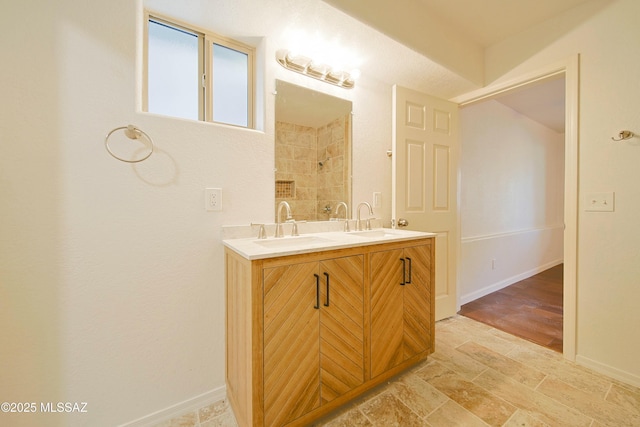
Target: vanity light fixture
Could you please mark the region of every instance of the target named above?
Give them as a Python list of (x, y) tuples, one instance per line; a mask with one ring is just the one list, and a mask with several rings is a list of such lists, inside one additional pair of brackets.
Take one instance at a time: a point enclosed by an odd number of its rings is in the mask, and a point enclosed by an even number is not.
[(279, 64), (288, 69), (331, 84), (345, 88), (350, 89), (355, 86), (355, 81), (359, 72), (355, 70), (350, 73), (345, 71), (338, 70), (334, 70), (329, 66), (325, 64), (315, 64), (312, 59), (302, 55), (293, 54), (289, 50), (281, 49), (276, 52), (276, 59)]

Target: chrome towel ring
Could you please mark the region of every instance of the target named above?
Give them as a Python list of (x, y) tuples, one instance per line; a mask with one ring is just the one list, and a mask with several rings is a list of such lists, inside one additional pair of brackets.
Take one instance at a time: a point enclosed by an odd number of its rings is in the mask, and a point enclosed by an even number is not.
[[(150, 136), (143, 131), (132, 125), (117, 127), (108, 133), (105, 138), (105, 147), (108, 153), (113, 157), (121, 161), (128, 163), (138, 163), (150, 157), (153, 152), (154, 148), (153, 142)], [(148, 145), (149, 152), (143, 157), (139, 159), (131, 160), (120, 157), (113, 152), (109, 144), (109, 139), (113, 134), (119, 130), (123, 130), (126, 137), (133, 140), (144, 139), (146, 140), (145, 145)]]

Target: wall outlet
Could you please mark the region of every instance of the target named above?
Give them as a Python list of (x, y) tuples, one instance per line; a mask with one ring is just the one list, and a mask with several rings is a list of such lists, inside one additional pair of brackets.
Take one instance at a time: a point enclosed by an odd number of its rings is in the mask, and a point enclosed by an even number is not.
[(585, 210), (595, 212), (614, 212), (614, 198), (615, 192), (608, 192), (606, 193), (589, 193), (585, 195)]
[(495, 270), (496, 268), (496, 259), (492, 259), (491, 262), (491, 266), (492, 270)]
[(205, 211), (222, 211), (222, 189), (218, 188), (205, 188)]

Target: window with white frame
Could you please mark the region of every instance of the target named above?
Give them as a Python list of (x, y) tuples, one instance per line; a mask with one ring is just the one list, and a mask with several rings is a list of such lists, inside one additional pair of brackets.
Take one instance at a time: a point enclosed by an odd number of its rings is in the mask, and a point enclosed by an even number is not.
[(253, 125), (254, 49), (242, 43), (210, 33), (195, 29), (149, 14), (146, 20), (145, 92), (143, 96), (145, 111), (176, 117), (221, 123), (251, 128)]

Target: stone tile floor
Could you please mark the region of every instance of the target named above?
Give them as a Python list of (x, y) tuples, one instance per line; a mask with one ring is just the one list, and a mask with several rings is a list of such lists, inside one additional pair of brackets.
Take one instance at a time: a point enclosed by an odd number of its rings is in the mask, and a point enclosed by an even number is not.
[[(366, 395), (319, 422), (315, 426), (335, 427), (348, 426), (433, 426), (506, 426), (571, 426), (602, 427), (640, 426), (640, 389), (625, 384), (564, 360), (560, 354), (462, 316), (457, 316), (436, 323), (436, 352), (424, 362), (386, 384), (381, 385)], [(156, 425), (155, 427), (236, 427), (235, 419), (226, 402), (220, 402)]]

